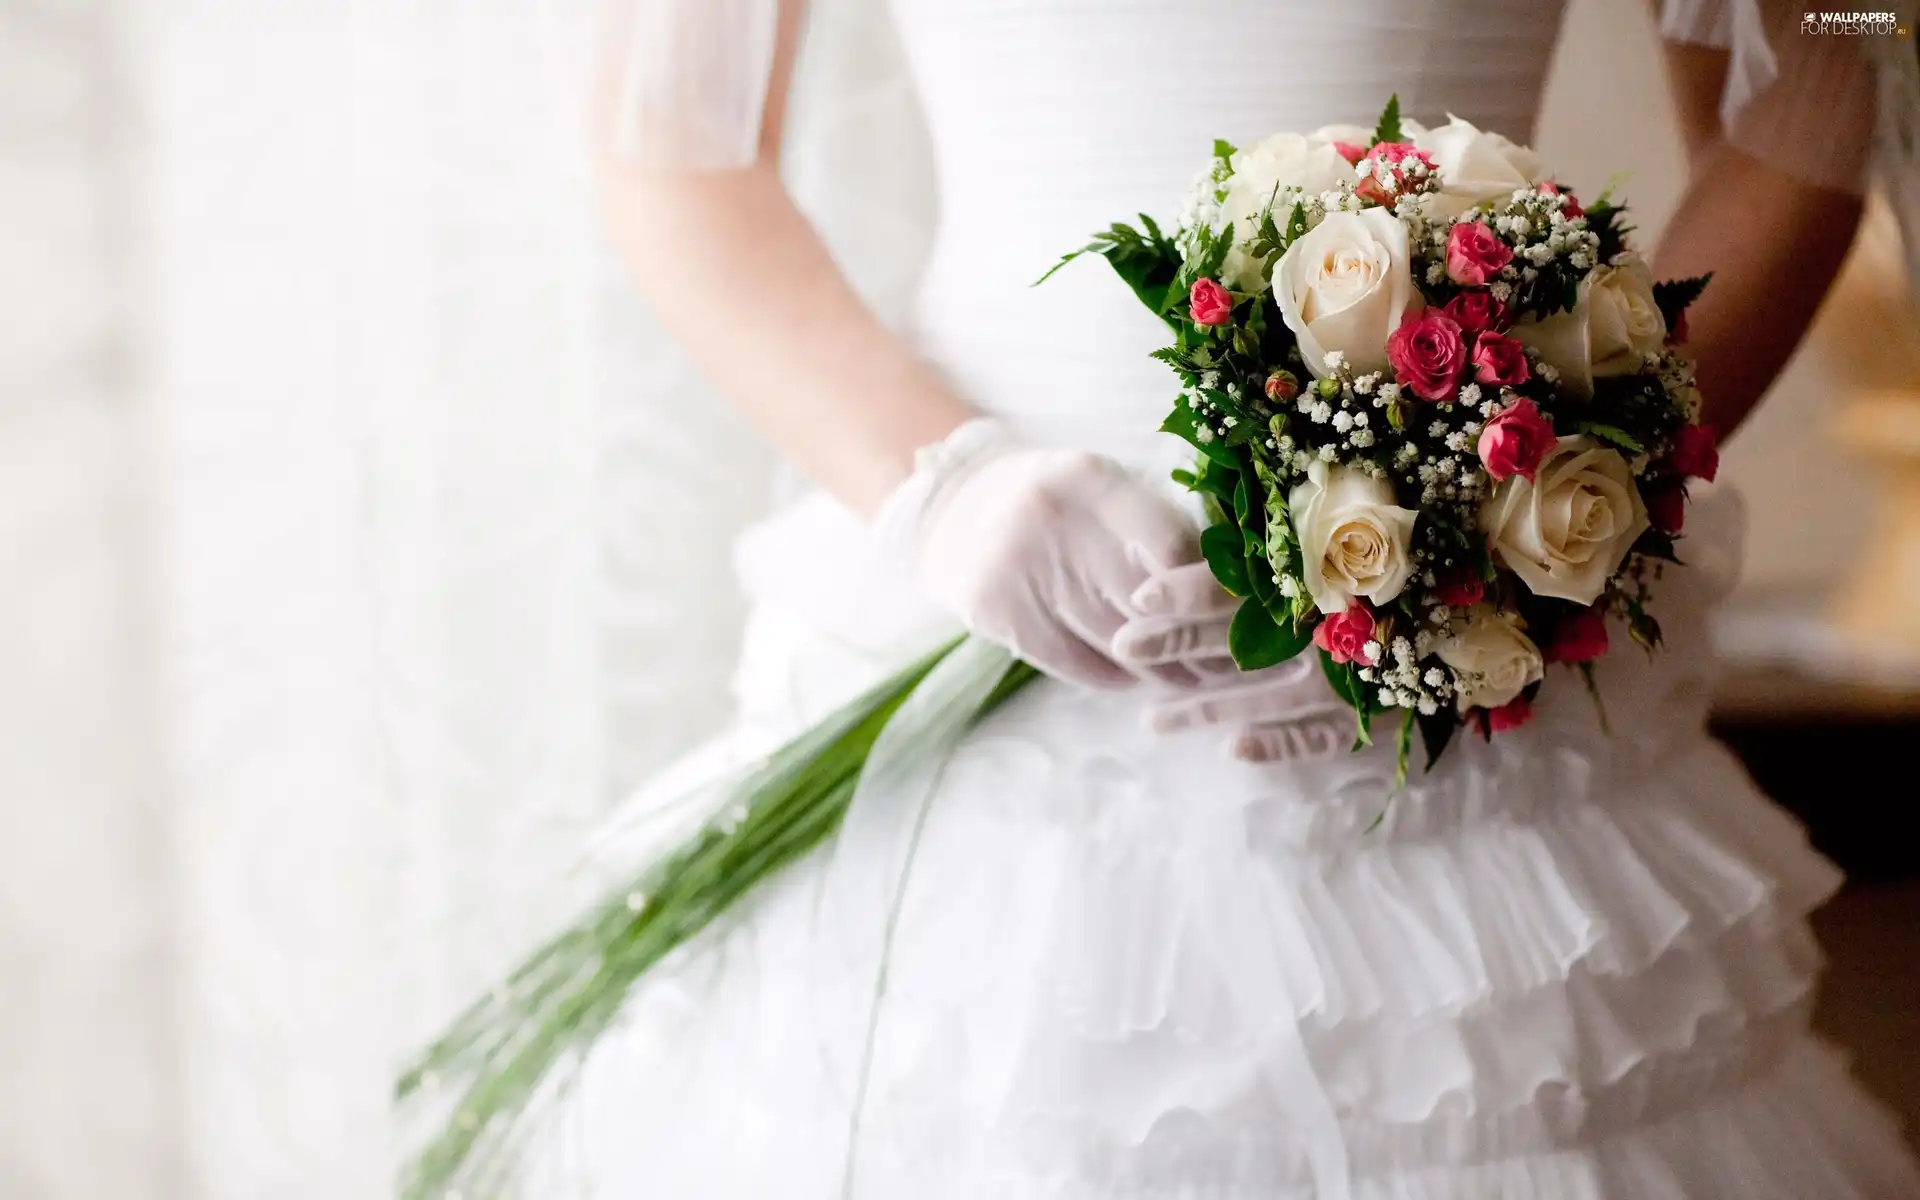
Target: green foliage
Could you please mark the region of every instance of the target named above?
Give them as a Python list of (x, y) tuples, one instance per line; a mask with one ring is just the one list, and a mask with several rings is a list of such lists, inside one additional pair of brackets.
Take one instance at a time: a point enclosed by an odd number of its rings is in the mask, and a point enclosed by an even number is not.
[[(812, 852), (839, 826), (876, 740), (899, 708), (958, 643), (949, 644), (911, 664), (776, 751), (747, 773), (725, 785), (720, 815), (527, 958), (483, 998), (473, 1004), (399, 1077), (396, 1100), (450, 1107), (445, 1126), (404, 1168), (399, 1191), (406, 1200), (503, 1194), (512, 1183), (513, 1156), (530, 1103), (593, 1044), (620, 1012), (637, 981), (791, 862)], [(1000, 678), (974, 718), (990, 711), (1039, 676), (1032, 667), (1017, 663)]]
[(1459, 727), (1455, 714), (1443, 710), (1431, 716), (1416, 716), (1426, 753), (1424, 770), (1431, 771)]
[(1200, 548), (1215, 577), (1224, 589), (1236, 597), (1249, 597), (1254, 593), (1250, 582), (1244, 542), (1235, 526), (1223, 523), (1211, 526), (1203, 531), (1200, 540)]
[(1404, 138), (1399, 102), (1396, 94), (1391, 95), (1377, 123), (1373, 138), (1373, 144), (1402, 142)]
[(1145, 306), (1171, 324), (1169, 290), (1182, 269), (1179, 248), (1147, 214), (1139, 214), (1145, 231), (1117, 222), (1107, 230), (1096, 234), (1086, 245), (1065, 255), (1035, 282), (1035, 287), (1044, 282), (1069, 263), (1086, 254), (1103, 256)]
[(1627, 431), (1611, 424), (1593, 421), (1579, 421), (1576, 427), (1577, 431), (1636, 455), (1645, 452), (1642, 443)]
[(1247, 599), (1236, 612), (1229, 627), (1229, 650), (1237, 666), (1243, 670), (1258, 670), (1291, 660), (1311, 643), (1310, 633), (1289, 622), (1283, 624), (1276, 622), (1266, 606), (1257, 599)]
[(1677, 322), (1684, 311), (1697, 299), (1713, 277), (1710, 273), (1679, 280), (1658, 282), (1653, 285), (1653, 298), (1670, 330)]
[(1206, 429), (1194, 412), (1184, 404), (1176, 406), (1161, 426), (1161, 431), (1173, 434), (1188, 442), (1208, 458), (1226, 467), (1237, 468), (1238, 461), (1233, 450), (1224, 445), (1222, 440), (1207, 430), (1207, 435), (1203, 438), (1201, 431)]

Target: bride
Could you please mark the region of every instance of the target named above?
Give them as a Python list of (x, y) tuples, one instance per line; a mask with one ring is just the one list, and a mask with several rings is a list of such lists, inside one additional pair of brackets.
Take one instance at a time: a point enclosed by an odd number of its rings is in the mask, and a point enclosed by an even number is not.
[[(1411, 117), (1529, 132), (1561, 19), (1557, 3), (1237, 0), (893, 0), (892, 8), (931, 135), (941, 216), (931, 253), (897, 333), (862, 305), (784, 189), (776, 168), (803, 5), (796, 0), (707, 0), (679, 11), (679, 37), (629, 104), (628, 151), (608, 172), (607, 213), (636, 279), (694, 357), (818, 488), (748, 534), (737, 554), (754, 609), (740, 677), (738, 747), (805, 725), (961, 623), (1050, 675), (969, 734), (943, 770), (889, 936), (883, 993), (817, 941), (830, 854), (794, 867), (631, 1003), (553, 1111), (533, 1165), (532, 1194), (555, 1197), (1320, 1200), (1899, 1200), (1920, 1190), (1897, 1133), (1807, 1028), (1819, 956), (1804, 918), (1840, 881), (1703, 729), (1711, 679), (1704, 614), (1736, 574), (1741, 515), (1733, 496), (1702, 497), (1660, 613), (1670, 645), (1657, 658), (1619, 651), (1600, 666), (1610, 729), (1578, 686), (1549, 687), (1531, 726), (1490, 743), (1462, 738), (1438, 768), (1394, 793), (1391, 750), (1346, 754), (1352, 719), (1311, 672), (1223, 672), (1225, 600), (1198, 559), (1194, 521), (1165, 477), (1181, 454), (1156, 428), (1170, 396), (1154, 322), (1104, 270), (1080, 266), (1033, 290), (1039, 271), (1114, 214), (1164, 211), (1203, 161), (1209, 140), (1368, 120), (1391, 91)], [(1761, 36), (1752, 2), (1664, 13), (1670, 71), (1693, 178), (1655, 259), (1661, 277), (1718, 272), (1689, 318), (1711, 425), (1732, 432), (1800, 338), (1855, 228), (1870, 84), (1853, 40)], [(862, 1054), (845, 1054), (849, 1014), (870, 1011)]]

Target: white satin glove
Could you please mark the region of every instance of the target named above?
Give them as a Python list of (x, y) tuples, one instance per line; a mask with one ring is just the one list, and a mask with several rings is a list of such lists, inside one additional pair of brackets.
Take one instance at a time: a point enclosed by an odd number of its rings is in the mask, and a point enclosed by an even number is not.
[(1225, 750), (1234, 757), (1249, 762), (1299, 761), (1329, 756), (1350, 746), (1355, 732), (1355, 716), (1327, 682), (1312, 651), (1272, 668), (1242, 673), (1232, 664), (1227, 633), (1240, 600), (1225, 592), (1204, 562), (1155, 573), (1133, 594), (1131, 606), (1140, 613), (1118, 629), (1113, 642), (1115, 659), (1136, 672), (1166, 665), (1184, 665), (1207, 680), (1198, 690), (1154, 704), (1146, 713), (1149, 727), (1164, 732), (1214, 724), (1230, 727)]
[(883, 554), (906, 563), (929, 593), (957, 616), (968, 629), (1009, 649), (1050, 676), (1094, 687), (1121, 688), (1148, 674), (1192, 683), (1194, 676), (1181, 664), (1144, 664), (1138, 672), (1114, 661), (1111, 638), (1132, 616), (1130, 597), (1154, 573), (1198, 561), (1197, 529), (1192, 519), (1110, 458), (1080, 451), (1034, 448), (1014, 442), (996, 422), (980, 418), (917, 454), (915, 472), (883, 504), (875, 522)]

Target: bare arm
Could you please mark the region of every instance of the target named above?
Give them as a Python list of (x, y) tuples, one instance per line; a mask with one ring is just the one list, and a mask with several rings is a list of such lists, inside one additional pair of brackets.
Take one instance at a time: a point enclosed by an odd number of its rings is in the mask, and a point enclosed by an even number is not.
[[(1667, 46), (1668, 73), (1688, 154), (1689, 183), (1653, 257), (1653, 266), (1661, 278), (1683, 278), (1713, 271), (1713, 283), (1688, 311), (1689, 349), (1697, 360), (1706, 421), (1723, 439), (1747, 418), (1801, 341), (1845, 257), (1862, 213), (1860, 196), (1809, 184), (1727, 143), (1717, 110), (1728, 64), (1726, 52), (1696, 45)], [(1836, 112), (1831, 135), (1837, 138), (1864, 138), (1859, 124)]]
[(919, 357), (881, 325), (855, 294), (781, 184), (778, 165), (786, 96), (804, 3), (783, 0), (779, 44), (758, 157), (747, 169), (698, 173), (643, 170), (608, 153), (600, 171), (601, 200), (613, 238), (639, 287), (665, 323), (712, 379), (774, 443), (816, 480), (861, 512), (869, 514), (910, 469), (914, 449), (937, 441), (973, 414)]

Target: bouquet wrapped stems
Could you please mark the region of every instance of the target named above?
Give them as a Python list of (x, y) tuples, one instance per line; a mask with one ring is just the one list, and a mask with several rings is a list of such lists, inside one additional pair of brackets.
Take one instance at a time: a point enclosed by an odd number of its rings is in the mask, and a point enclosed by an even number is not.
[[(606, 895), (571, 926), (540, 947), (465, 1011), (404, 1070), (396, 1089), (400, 1102), (435, 1106), (445, 1122), (404, 1170), (401, 1193), (408, 1200), (499, 1191), (510, 1179), (525, 1117), (545, 1090), (559, 1087), (617, 1015), (641, 977), (690, 942), (781, 869), (822, 845), (841, 824), (878, 738), (923, 682), (961, 643), (955, 640), (934, 650), (882, 681), (745, 771), (719, 785), (717, 814), (684, 842)], [(1035, 669), (1017, 661), (1003, 672), (971, 717), (982, 717), (1039, 676)]]

